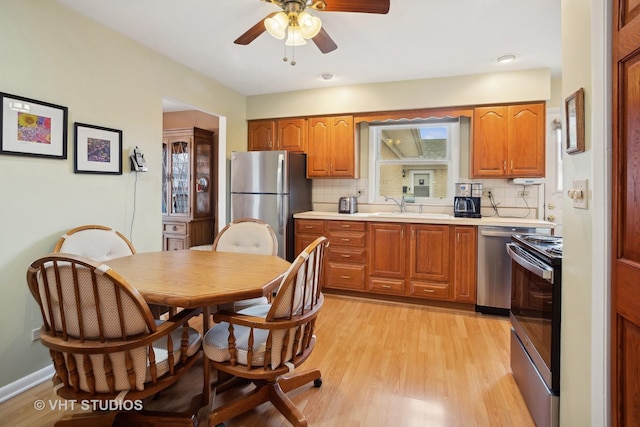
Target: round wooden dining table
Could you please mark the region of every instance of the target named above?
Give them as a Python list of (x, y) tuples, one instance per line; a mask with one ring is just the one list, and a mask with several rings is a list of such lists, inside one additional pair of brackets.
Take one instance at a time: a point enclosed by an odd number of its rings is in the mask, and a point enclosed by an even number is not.
[[(263, 296), (275, 289), (290, 266), (289, 262), (276, 256), (226, 252), (191, 250), (182, 250), (140, 253), (110, 260), (104, 263), (138, 290), (147, 303), (186, 308), (203, 308), (203, 331), (207, 332), (209, 325), (210, 306), (230, 306), (236, 301)], [(209, 404), (211, 392), (209, 360), (204, 356), (203, 389), (202, 400), (203, 404)]]

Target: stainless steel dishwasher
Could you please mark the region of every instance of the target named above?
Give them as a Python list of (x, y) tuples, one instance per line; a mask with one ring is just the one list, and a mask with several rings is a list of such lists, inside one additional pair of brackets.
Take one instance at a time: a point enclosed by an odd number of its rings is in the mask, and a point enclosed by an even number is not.
[[(476, 311), (487, 314), (494, 314), (508, 316), (511, 305), (511, 259), (506, 250), (506, 243), (510, 242), (512, 234), (544, 233), (544, 230), (526, 227), (478, 226), (478, 266)], [(544, 234), (549, 234), (549, 230)]]

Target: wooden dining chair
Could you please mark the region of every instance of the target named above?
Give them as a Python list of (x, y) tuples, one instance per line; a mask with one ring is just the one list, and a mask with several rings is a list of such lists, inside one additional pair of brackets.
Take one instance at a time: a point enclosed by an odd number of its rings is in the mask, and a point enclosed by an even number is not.
[(237, 313), (217, 312), (213, 318), (217, 324), (206, 333), (203, 343), (204, 355), (211, 360), (214, 367), (237, 378), (242, 378), (252, 382), (256, 388), (213, 410), (209, 417), (209, 424), (215, 426), (270, 400), (294, 426), (307, 426), (307, 420), (285, 393), (313, 381), (316, 387), (321, 386), (321, 373), (317, 368), (301, 373), (291, 372), (310, 356), (316, 341), (314, 331), (316, 319), (324, 300), (321, 290), (321, 278), (328, 239), (320, 237), (304, 249), (293, 262), (283, 278), (279, 289), (271, 304), (251, 306)]
[[(212, 245), (212, 250), (226, 252), (235, 252), (268, 255), (277, 255), (278, 251), (278, 243), (276, 235), (270, 225), (258, 219), (250, 218), (242, 218), (234, 221), (228, 224), (218, 233)], [(234, 302), (234, 311), (239, 311), (250, 306), (269, 303), (268, 297), (258, 297)]]
[[(147, 304), (137, 290), (106, 265), (78, 256), (62, 254), (50, 254), (33, 262), (28, 269), (27, 276), (28, 287), (39, 306), (42, 316), (41, 343), (49, 349), (55, 370), (53, 381), (56, 393), (63, 398), (76, 401), (89, 400), (113, 403), (120, 402), (120, 407), (126, 409), (142, 409), (139, 401), (157, 394), (176, 382), (198, 358), (201, 341), (201, 334), (187, 325), (188, 320), (199, 314), (200, 310), (183, 310), (166, 321), (155, 321)], [(193, 417), (182, 414), (145, 414), (144, 410), (104, 413), (79, 414), (59, 420), (56, 426), (97, 425), (106, 418), (117, 425), (136, 425), (144, 423), (136, 419), (148, 416), (154, 419), (164, 419), (172, 425), (193, 425)]]
[[(91, 259), (98, 262), (102, 262), (121, 257), (132, 255), (136, 253), (134, 246), (123, 234), (107, 226), (90, 224), (77, 227), (68, 231), (59, 238), (53, 250), (54, 253), (64, 253), (77, 255)], [(170, 307), (151, 304), (150, 309), (156, 318), (167, 312), (174, 313)]]

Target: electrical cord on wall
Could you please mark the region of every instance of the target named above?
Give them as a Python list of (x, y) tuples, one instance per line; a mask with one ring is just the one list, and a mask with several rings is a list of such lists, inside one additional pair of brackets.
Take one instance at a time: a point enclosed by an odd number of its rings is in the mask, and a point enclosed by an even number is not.
[(137, 191), (138, 173), (136, 170), (135, 175), (134, 187), (133, 204), (133, 209), (131, 222), (130, 229), (129, 238), (133, 245), (133, 238), (132, 234), (133, 230), (133, 226), (135, 218), (136, 209)]
[[(496, 216), (498, 217), (502, 217), (499, 212), (498, 207), (500, 203), (496, 203), (491, 192), (492, 191), (488, 191), (488, 195), (491, 206), (495, 213), (494, 215), (488, 215), (488, 217)], [(513, 216), (508, 218), (527, 218), (531, 211), (531, 209), (524, 195), (526, 186), (524, 184), (522, 193), (521, 191), (521, 196), (527, 209), (527, 213), (522, 216), (513, 217)]]

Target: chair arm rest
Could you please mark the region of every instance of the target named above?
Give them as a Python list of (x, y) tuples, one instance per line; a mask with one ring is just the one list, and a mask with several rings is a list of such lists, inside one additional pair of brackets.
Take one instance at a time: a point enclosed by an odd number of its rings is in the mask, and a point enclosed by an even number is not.
[(293, 318), (273, 319), (268, 322), (265, 318), (240, 314), (239, 313), (219, 312), (214, 315), (214, 323), (226, 322), (235, 325), (239, 325), (257, 329), (272, 330), (277, 330), (288, 329), (308, 322), (310, 318), (316, 316), (322, 305), (323, 304), (318, 304), (313, 309), (306, 311), (303, 315), (294, 316)]

